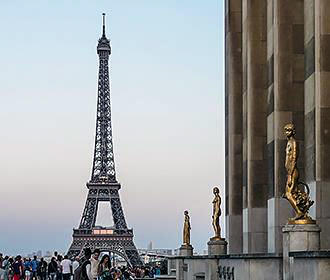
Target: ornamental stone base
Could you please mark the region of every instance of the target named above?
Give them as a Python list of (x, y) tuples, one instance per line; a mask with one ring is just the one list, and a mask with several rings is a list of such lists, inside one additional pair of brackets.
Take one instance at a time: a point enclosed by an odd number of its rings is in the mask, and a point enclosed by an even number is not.
[(227, 244), (228, 244), (226, 240), (224, 239), (215, 239), (215, 240), (211, 238), (209, 242), (207, 243), (208, 247), (208, 254), (209, 256), (226, 255), (227, 253)]
[(193, 247), (190, 245), (182, 245), (179, 250), (179, 255), (182, 256), (193, 256)]
[(306, 252), (311, 251), (318, 251), (320, 248), (320, 229), (318, 225), (314, 224), (308, 224), (304, 225), (288, 225), (284, 226), (282, 230), (283, 234), (283, 279), (286, 280), (293, 279), (294, 258), (289, 256), (289, 252), (297, 252), (302, 251)]

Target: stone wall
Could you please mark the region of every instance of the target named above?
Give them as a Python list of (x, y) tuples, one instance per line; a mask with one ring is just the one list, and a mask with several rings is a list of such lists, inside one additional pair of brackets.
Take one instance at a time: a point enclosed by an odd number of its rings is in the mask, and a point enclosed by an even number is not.
[(174, 262), (177, 264), (176, 277), (177, 280), (195, 280), (199, 279), (214, 280), (224, 279), (229, 280), (233, 279), (238, 280), (275, 280), (282, 279), (282, 260), (281, 256), (272, 254), (246, 254), (242, 255), (234, 254), (236, 255), (218, 256), (211, 257), (207, 256), (177, 257), (171, 257), (168, 262)]
[(305, 251), (301, 252), (292, 252), (288, 254), (292, 260), (292, 270), (288, 279), (283, 274), (283, 259), (281, 254), (238, 254), (212, 257), (204, 256), (178, 257), (170, 257), (168, 261), (176, 264), (177, 269), (175, 276), (161, 276), (159, 279), (194, 280), (246, 280), (281, 280), (285, 279), (296, 280), (326, 280), (330, 279), (330, 251)]
[(328, 280), (330, 277), (330, 251), (317, 251), (315, 252), (300, 252), (290, 253), (290, 256), (294, 258), (293, 275), (293, 279), (306, 280), (311, 280), (315, 279), (320, 280)]

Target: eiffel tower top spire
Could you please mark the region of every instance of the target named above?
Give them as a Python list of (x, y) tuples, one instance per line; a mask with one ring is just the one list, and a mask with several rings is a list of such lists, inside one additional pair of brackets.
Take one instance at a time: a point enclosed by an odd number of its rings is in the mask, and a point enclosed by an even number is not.
[(97, 53), (100, 55), (103, 50), (105, 56), (106, 52), (110, 52), (107, 54), (110, 55), (111, 53), (110, 40), (107, 39), (105, 32), (105, 13), (103, 13), (102, 16), (103, 16), (102, 37), (98, 40)]
[(111, 114), (110, 89), (109, 80), (109, 57), (111, 53), (110, 41), (105, 34), (105, 15), (103, 12), (103, 28), (102, 37), (98, 40), (97, 53), (99, 57), (98, 92), (96, 128), (94, 154), (92, 173), (91, 179), (89, 183), (117, 183), (116, 179), (115, 164), (114, 160), (113, 143), (112, 133)]
[(103, 18), (103, 31), (102, 38), (104, 36), (105, 38), (105, 13), (102, 14)]

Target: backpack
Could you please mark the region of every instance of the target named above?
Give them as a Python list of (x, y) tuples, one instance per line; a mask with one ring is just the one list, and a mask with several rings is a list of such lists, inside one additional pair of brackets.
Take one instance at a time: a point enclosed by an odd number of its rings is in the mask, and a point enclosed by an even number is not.
[(48, 272), (51, 273), (56, 273), (57, 271), (57, 264), (56, 261), (54, 266), (54, 262), (52, 261), (51, 261), (48, 266)]
[(82, 273), (82, 265), (79, 265), (74, 272), (73, 279), (74, 280), (82, 280), (81, 273), (82, 275), (81, 271)]
[(74, 270), (73, 280), (88, 280), (88, 277), (86, 271), (86, 266), (91, 263), (89, 262), (91, 261), (87, 260), (84, 262), (76, 268), (75, 272)]

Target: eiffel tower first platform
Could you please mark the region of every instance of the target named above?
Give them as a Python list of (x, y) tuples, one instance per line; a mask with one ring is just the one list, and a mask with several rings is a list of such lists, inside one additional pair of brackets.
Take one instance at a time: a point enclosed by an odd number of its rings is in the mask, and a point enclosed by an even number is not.
[[(110, 43), (105, 34), (105, 14), (103, 14), (103, 32), (102, 37), (98, 40), (97, 52), (99, 59), (98, 95), (97, 108), (96, 131), (95, 140), (94, 157), (91, 180), (87, 183), (88, 193), (85, 206), (80, 223), (79, 228), (73, 230), (73, 241), (68, 252), (68, 257), (74, 257), (81, 254), (84, 248), (98, 249), (114, 253), (124, 258), (130, 266), (134, 266), (142, 264), (137, 250), (133, 241), (133, 230), (128, 228), (125, 219), (120, 199), (119, 192), (121, 185), (117, 182), (115, 168), (113, 148), (110, 99), (109, 72), (108, 62), (111, 51)], [(113, 227), (95, 227), (95, 225), (99, 202), (109, 202), (111, 207), (113, 220), (114, 224)]]

